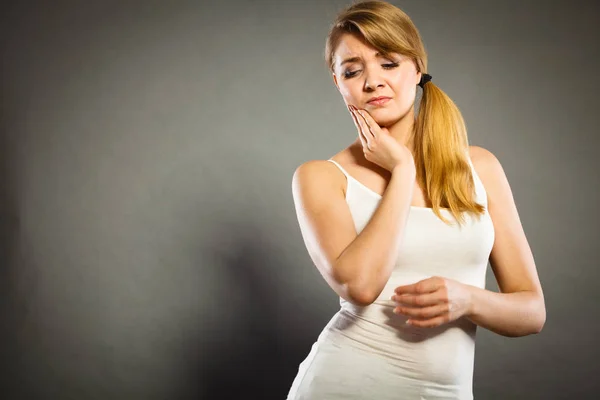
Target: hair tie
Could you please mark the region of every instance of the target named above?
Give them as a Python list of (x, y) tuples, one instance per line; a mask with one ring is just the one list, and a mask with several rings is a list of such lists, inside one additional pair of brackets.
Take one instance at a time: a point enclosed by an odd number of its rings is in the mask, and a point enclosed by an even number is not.
[(426, 83), (432, 80), (432, 76), (426, 73), (423, 73), (420, 81), (418, 85), (423, 88)]

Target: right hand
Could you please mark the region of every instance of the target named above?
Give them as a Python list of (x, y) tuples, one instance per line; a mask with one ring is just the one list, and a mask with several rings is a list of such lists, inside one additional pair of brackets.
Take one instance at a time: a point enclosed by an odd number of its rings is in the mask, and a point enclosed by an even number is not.
[(388, 129), (384, 127), (380, 127), (366, 110), (359, 109), (352, 105), (347, 105), (355, 124), (359, 132), (359, 137), (361, 141), (365, 158), (370, 161), (391, 172), (397, 167), (407, 165), (414, 167), (414, 160), (412, 154), (408, 148), (397, 141), (391, 136)]

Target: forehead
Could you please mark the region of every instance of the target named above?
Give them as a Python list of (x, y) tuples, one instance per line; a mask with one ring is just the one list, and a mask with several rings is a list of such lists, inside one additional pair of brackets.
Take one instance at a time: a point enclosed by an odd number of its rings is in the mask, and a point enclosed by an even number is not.
[(393, 52), (387, 54), (382, 54), (376, 49), (362, 39), (351, 34), (344, 34), (341, 38), (334, 54), (334, 65), (340, 65), (346, 60), (369, 59), (393, 55), (396, 57), (404, 58), (401, 54)]
[(338, 59), (344, 58), (350, 56), (375, 56), (377, 50), (373, 47), (359, 38), (354, 35), (346, 33), (342, 36), (335, 52), (335, 58)]

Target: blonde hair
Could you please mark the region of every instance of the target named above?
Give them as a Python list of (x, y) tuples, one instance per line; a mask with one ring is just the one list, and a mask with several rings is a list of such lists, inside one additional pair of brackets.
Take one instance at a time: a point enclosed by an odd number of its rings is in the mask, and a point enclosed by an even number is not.
[[(468, 158), (469, 146), (465, 123), (457, 106), (442, 90), (430, 81), (424, 85), (417, 118), (413, 127), (414, 158), (416, 169), (416, 179), (431, 201), (434, 213), (446, 224), (450, 223), (440, 213), (441, 208), (448, 209), (460, 225), (464, 220), (463, 211), (478, 216), (485, 212), (485, 207), (475, 202), (475, 184)], [(383, 54), (398, 53), (409, 57), (414, 61), (418, 71), (424, 74), (427, 72), (427, 55), (418, 30), (407, 14), (393, 5), (379, 0), (372, 0), (355, 3), (344, 10), (338, 15), (328, 35), (325, 50), (325, 59), (330, 71), (334, 71), (334, 53), (343, 35), (349, 33), (360, 38)]]

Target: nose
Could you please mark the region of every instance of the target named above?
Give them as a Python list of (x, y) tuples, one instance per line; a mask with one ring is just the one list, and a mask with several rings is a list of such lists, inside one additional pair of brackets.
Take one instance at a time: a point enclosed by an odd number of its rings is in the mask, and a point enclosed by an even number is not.
[(371, 91), (378, 87), (384, 86), (383, 79), (380, 75), (379, 71), (374, 68), (369, 68), (365, 67), (365, 90)]

